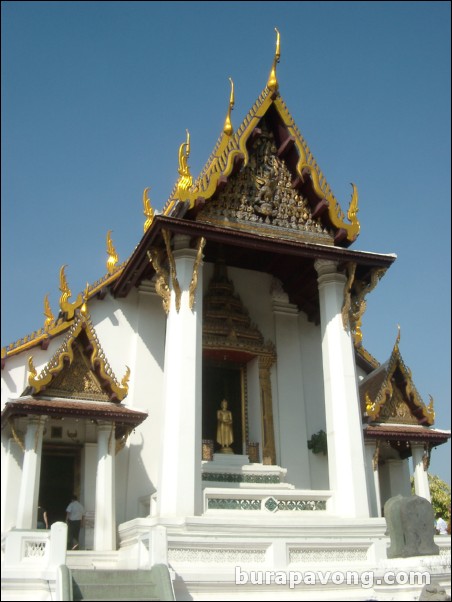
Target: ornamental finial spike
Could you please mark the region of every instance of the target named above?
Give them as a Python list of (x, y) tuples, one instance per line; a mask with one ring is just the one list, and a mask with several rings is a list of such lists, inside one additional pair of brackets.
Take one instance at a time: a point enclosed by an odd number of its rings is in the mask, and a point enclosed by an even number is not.
[(279, 85), (277, 80), (276, 71), (276, 66), (280, 59), (280, 34), (277, 28), (274, 29), (277, 35), (276, 44), (276, 48), (273, 62), (270, 74), (267, 83), (267, 87), (274, 92), (277, 92)]
[(111, 235), (111, 229), (107, 233), (106, 244), (107, 242), (107, 250), (108, 258), (106, 263), (108, 274), (112, 274), (118, 261), (118, 256), (112, 242)]
[(179, 150), (179, 165), (178, 172), (180, 176), (177, 186), (179, 192), (184, 192), (188, 190), (191, 186), (193, 181), (188, 164), (188, 160), (190, 153), (190, 135), (188, 129), (186, 131), (187, 137), (186, 142), (181, 144)]
[(152, 223), (154, 218), (154, 211), (151, 205), (150, 199), (147, 197), (147, 193), (150, 189), (150, 187), (145, 187), (143, 194), (143, 211), (146, 218), (144, 225), (144, 232), (146, 232)]
[(50, 295), (46, 294), (44, 300), (44, 314), (46, 318), (44, 324), (44, 330), (47, 332), (54, 321), (55, 319), (49, 303), (49, 296)]
[(398, 331), (398, 332), (396, 340), (394, 347), (394, 348), (397, 352), (399, 348), (399, 346), (401, 335), (401, 330), (400, 325), (397, 325)]
[(231, 113), (235, 103), (234, 92), (234, 85), (233, 81), (230, 77), (229, 79), (231, 86), (230, 98), (229, 103), (228, 111), (224, 125), (223, 132), (228, 136), (232, 135), (233, 129), (231, 119)]
[(89, 292), (90, 286), (88, 282), (87, 281), (85, 288), (83, 292), (83, 302), (80, 311), (83, 316), (86, 316), (88, 311), (87, 308), (87, 301), (89, 297)]

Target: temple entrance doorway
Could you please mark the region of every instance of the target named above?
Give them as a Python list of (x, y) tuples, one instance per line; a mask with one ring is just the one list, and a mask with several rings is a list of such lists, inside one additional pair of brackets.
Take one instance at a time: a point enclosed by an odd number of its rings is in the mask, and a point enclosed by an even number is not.
[(39, 500), (48, 513), (49, 526), (57, 521), (66, 521), (66, 507), (70, 503), (72, 494), (75, 493), (78, 497), (80, 493), (80, 463), (81, 451), (80, 447), (70, 446), (44, 446), (42, 455)]
[(246, 432), (245, 386), (245, 366), (232, 363), (222, 363), (211, 360), (205, 358), (203, 364), (203, 389), (202, 434), (203, 440), (209, 440), (213, 442), (215, 454), (220, 451), (220, 446), (217, 442), (217, 413), (223, 400), (228, 401), (228, 410), (232, 412), (233, 441), (231, 448), (235, 454), (246, 454), (245, 436)]

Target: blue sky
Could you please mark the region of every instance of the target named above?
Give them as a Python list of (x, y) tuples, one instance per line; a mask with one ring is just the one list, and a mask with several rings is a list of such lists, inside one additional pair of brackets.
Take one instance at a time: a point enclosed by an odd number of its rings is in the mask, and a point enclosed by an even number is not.
[[(344, 210), (349, 204), (352, 180), (359, 188), (361, 233), (352, 249), (397, 254), (398, 259), (368, 298), (363, 327), (364, 345), (381, 363), (388, 358), (401, 324), (401, 353), (425, 402), (431, 393), (436, 402), (437, 428), (450, 428), (450, 162), (450, 2), (7, 2), (2, 2), (2, 289), (2, 346), (43, 326), (43, 298), (48, 292), (54, 313), (58, 313), (58, 272), (64, 263), (73, 296), (106, 273), (106, 232), (110, 229), (121, 262), (130, 255), (143, 234), (142, 190), (149, 185), (153, 206), (161, 210), (177, 178), (178, 150), (188, 128), (191, 134), (190, 167), (195, 176), (204, 165), (222, 128), (229, 97), (229, 76), (235, 80), (236, 103), (231, 119), (237, 128), (266, 84), (274, 53), (276, 25), (281, 33), (280, 92)], [(450, 448), (450, 444), (433, 451), (431, 471), (450, 483)]]

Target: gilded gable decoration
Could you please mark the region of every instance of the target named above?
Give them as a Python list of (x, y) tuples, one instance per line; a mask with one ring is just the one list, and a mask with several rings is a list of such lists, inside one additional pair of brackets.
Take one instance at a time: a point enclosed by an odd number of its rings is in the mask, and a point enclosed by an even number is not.
[(269, 78), (266, 86), (237, 130), (233, 133), (230, 121), (230, 109), (226, 119), (223, 130), (206, 164), (197, 179), (193, 182), (187, 163), (190, 148), (189, 141), (181, 146), (179, 152), (179, 178), (163, 210), (164, 215), (171, 216), (179, 201), (187, 201), (188, 209), (194, 209), (200, 200), (207, 205), (211, 203), (230, 176), (237, 172), (250, 161), (250, 149), (253, 139), (262, 127), (264, 119), (270, 119), (278, 136), (277, 151), (279, 159), (289, 160), (291, 176), (291, 185), (303, 196), (303, 191), (309, 188), (311, 208), (317, 217), (323, 214), (322, 221), (334, 237), (334, 244), (347, 247), (357, 238), (360, 228), (358, 217), (358, 192), (356, 186), (352, 183), (352, 195), (346, 216), (335, 197), (326, 179), (288, 110), (278, 91), (279, 86), (276, 75), (276, 66), (280, 59), (280, 34), (276, 29), (277, 37), (275, 54)]
[(29, 370), (28, 383), (31, 390), (30, 394), (35, 395), (42, 393), (49, 395), (53, 391), (57, 396), (119, 402), (123, 400), (128, 392), (128, 381), (131, 370), (126, 366), (126, 373), (121, 382), (118, 382), (107, 360), (89, 316), (79, 312), (76, 317), (63, 342), (52, 358), (38, 376), (31, 355), (28, 362)]
[(322, 225), (320, 218), (313, 218), (309, 203), (292, 186), (292, 177), (286, 165), (277, 155), (277, 149), (273, 133), (263, 124), (260, 135), (256, 136), (251, 149), (249, 162), (239, 173), (229, 179), (221, 193), (204, 207), (197, 216), (197, 220), (210, 223), (225, 225), (241, 229), (253, 229), (263, 234), (271, 236), (300, 237), (301, 232), (309, 240), (333, 245), (333, 236)]
[(399, 327), (397, 338), (391, 355), (388, 361), (373, 373), (360, 384), (361, 396), (364, 397), (365, 413), (371, 422), (414, 424), (425, 424), (430, 426), (434, 423), (435, 415), (432, 396), (428, 407), (423, 401), (413, 383), (411, 372), (402, 359), (399, 348), (400, 336), (400, 329)]

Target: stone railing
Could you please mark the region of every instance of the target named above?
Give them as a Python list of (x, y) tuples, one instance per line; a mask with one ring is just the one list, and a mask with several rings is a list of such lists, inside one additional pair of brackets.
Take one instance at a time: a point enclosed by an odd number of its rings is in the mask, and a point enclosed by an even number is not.
[(2, 599), (30, 599), (30, 591), (38, 597), (34, 599), (45, 600), (60, 599), (57, 593), (58, 567), (65, 564), (66, 560), (67, 534), (67, 524), (60, 522), (55, 522), (49, 530), (32, 530), (14, 529), (4, 534), (2, 544), (4, 548), (2, 556), (2, 575), (1, 579)]
[(216, 511), (235, 511), (284, 515), (290, 515), (302, 513), (323, 512), (327, 511), (327, 503), (331, 496), (331, 492), (324, 490), (294, 490), (285, 491), (279, 490), (269, 491), (254, 489), (243, 489), (237, 490), (214, 488), (204, 488), (204, 512), (210, 513)]

